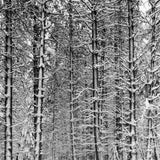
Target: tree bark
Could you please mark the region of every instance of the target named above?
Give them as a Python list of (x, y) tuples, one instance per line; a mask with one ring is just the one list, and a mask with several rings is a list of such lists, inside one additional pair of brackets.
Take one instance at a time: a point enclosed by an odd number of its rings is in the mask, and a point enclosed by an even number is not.
[(136, 142), (136, 128), (135, 124), (136, 118), (136, 99), (135, 88), (136, 90), (135, 81), (135, 75), (136, 77), (135, 68), (135, 51), (134, 34), (134, 10), (135, 4), (136, 2), (132, 0), (128, 0), (128, 19), (129, 41), (129, 70), (130, 68), (129, 75), (129, 81), (130, 85), (129, 96), (129, 107), (130, 111), (129, 120), (130, 124), (129, 125), (129, 139), (130, 149), (128, 157), (129, 160), (137, 160)]
[(94, 123), (93, 129), (94, 139), (95, 155), (95, 159), (98, 160), (99, 160), (98, 149), (98, 142), (97, 144), (98, 138), (98, 122), (97, 120), (98, 116), (97, 111), (98, 113), (98, 105), (97, 94), (98, 90), (97, 92), (98, 86), (98, 70), (97, 66), (98, 62), (97, 43), (97, 11), (95, 9), (95, 3), (93, 3), (92, 6), (92, 10), (91, 14), (92, 18), (92, 72), (93, 88), (93, 96), (92, 94), (93, 100), (93, 108), (94, 120), (93, 124)]
[(72, 9), (72, 0), (69, 0), (69, 49), (70, 67), (69, 66), (70, 70), (70, 132), (71, 146), (71, 150), (72, 156), (71, 154), (72, 160), (75, 160), (75, 156), (74, 135), (74, 120), (73, 122), (74, 116), (74, 105), (73, 96), (74, 92), (73, 81), (73, 71), (74, 73), (73, 68), (73, 48), (72, 50), (73, 44), (73, 23), (72, 12), (73, 14)]
[(116, 74), (115, 81), (115, 87), (116, 94), (115, 98), (116, 108), (115, 119), (116, 123), (115, 134), (117, 149), (118, 155), (120, 159), (123, 159), (123, 156), (121, 144), (120, 145), (122, 138), (122, 103), (121, 105), (122, 99), (121, 101), (122, 94), (121, 90), (117, 87), (120, 86), (121, 80), (120, 82), (120, 78), (122, 74), (121, 66), (121, 62), (120, 58), (123, 58), (121, 57), (122, 45), (122, 29), (121, 25), (122, 13), (122, 7), (121, 9), (122, 2), (120, 1), (115, 4), (116, 9), (117, 7), (118, 9), (118, 11), (117, 12), (115, 8), (115, 15), (116, 19), (115, 24), (115, 31), (114, 36), (115, 36), (114, 40), (114, 44), (115, 62), (115, 70)]
[(34, 79), (34, 136), (35, 144), (34, 144), (36, 147), (36, 136), (37, 120), (37, 105), (38, 101), (37, 97), (38, 93), (38, 77), (39, 73), (38, 62), (37, 45), (38, 41), (38, 36), (39, 36), (37, 32), (37, 23), (35, 18), (34, 20), (34, 37), (33, 52), (34, 56), (33, 63), (34, 67), (33, 65)]
[(6, 6), (7, 8), (5, 13), (6, 15), (6, 31), (5, 46), (5, 54), (6, 52), (5, 61), (5, 148), (4, 159), (7, 160), (12, 160), (13, 156), (12, 158), (12, 90), (13, 84), (12, 79), (13, 75), (12, 70), (12, 56), (13, 52), (12, 43), (12, 1), (10, 0), (6, 0)]
[[(40, 44), (39, 46), (35, 44), (33, 48), (34, 56), (34, 118), (35, 136), (34, 134), (35, 142), (35, 155), (34, 159), (37, 160), (41, 160), (42, 158), (42, 110), (43, 106), (44, 90), (44, 62), (45, 44), (45, 19), (46, 19), (45, 15), (45, 11), (46, 1), (42, 1), (43, 2), (40, 2), (41, 17), (40, 18), (42, 19), (39, 19), (40, 23), (40, 32), (38, 29), (37, 19), (35, 17), (35, 24), (34, 28), (35, 36), (35, 43)], [(38, 36), (38, 31), (41, 34), (39, 35)]]
[[(153, 88), (155, 87), (155, 89), (157, 85), (155, 80), (157, 79), (155, 71), (156, 61), (156, 24), (156, 0), (152, 0), (154, 1), (149, 1), (149, 2), (151, 6), (151, 24), (152, 28), (151, 29), (151, 40), (150, 55), (151, 53), (150, 67), (149, 80), (151, 83), (150, 85), (146, 85), (148, 86), (147, 91), (147, 97), (146, 97), (149, 104), (153, 106), (155, 104), (153, 99), (155, 98), (153, 97), (157, 95), (157, 91)], [(153, 160), (151, 159), (157, 160), (156, 145), (156, 138), (157, 136), (154, 130), (154, 128), (157, 124), (154, 122), (156, 121), (155, 116), (157, 116), (157, 110), (153, 109), (148, 109), (147, 114), (147, 151), (147, 160)]]

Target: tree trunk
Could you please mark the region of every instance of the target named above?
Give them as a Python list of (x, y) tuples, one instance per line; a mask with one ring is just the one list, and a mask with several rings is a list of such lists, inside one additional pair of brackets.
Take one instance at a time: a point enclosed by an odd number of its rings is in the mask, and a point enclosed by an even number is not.
[[(44, 93), (44, 62), (45, 44), (45, 8), (46, 4), (45, 0), (44, 2), (42, 1), (40, 5), (41, 14), (40, 25), (40, 31), (38, 29), (37, 19), (35, 17), (35, 24), (34, 28), (35, 36), (35, 43), (39, 44), (40, 42), (40, 48), (35, 44), (33, 48), (34, 56), (34, 117), (35, 115), (34, 119), (35, 135), (34, 134), (35, 142), (35, 155), (34, 159), (37, 160), (41, 160), (42, 158), (42, 112)], [(40, 35), (38, 35), (38, 33), (39, 31), (40, 33)]]
[(130, 160), (137, 160), (136, 142), (136, 129), (135, 125), (136, 117), (136, 99), (135, 88), (136, 90), (135, 81), (135, 59), (134, 61), (135, 56), (135, 52), (134, 37), (134, 10), (135, 4), (136, 2), (132, 0), (128, 0), (128, 18), (129, 40), (129, 70), (130, 68), (129, 75), (129, 81), (130, 85), (129, 96), (129, 107), (130, 111), (129, 122), (130, 122), (129, 127), (129, 144), (130, 146), (128, 158)]
[(13, 156), (12, 158), (12, 89), (13, 85), (12, 78), (12, 56), (13, 52), (12, 43), (12, 7), (12, 1), (10, 0), (6, 0), (6, 8), (7, 6), (6, 13), (6, 33), (5, 50), (6, 55), (5, 58), (5, 148), (4, 159), (7, 160), (12, 160)]
[[(157, 95), (157, 90), (154, 89), (157, 85), (155, 80), (157, 79), (156, 74), (157, 70), (155, 70), (156, 60), (156, 23), (156, 2), (155, 0), (153, 1), (149, 1), (149, 2), (151, 6), (151, 27), (152, 25), (151, 32), (151, 45), (150, 52), (151, 56), (150, 65), (150, 73), (147, 74), (151, 75), (148, 77), (150, 78), (149, 81), (150, 82), (152, 83), (150, 85), (146, 85), (148, 86), (147, 91), (147, 97), (148, 104), (153, 106), (155, 104), (153, 99), (155, 98), (153, 97)], [(157, 160), (156, 145), (156, 138), (157, 136), (154, 130), (154, 128), (157, 124), (154, 122), (156, 121), (155, 117), (157, 117), (157, 110), (153, 109), (148, 109), (147, 114), (147, 151), (147, 160)]]
[(122, 47), (122, 43), (121, 45), (122, 40), (121, 35), (122, 37), (122, 31), (121, 22), (122, 16), (121, 18), (122, 12), (121, 5), (122, 5), (121, 1), (120, 1), (115, 4), (115, 8), (118, 8), (118, 11), (115, 10), (115, 15), (116, 19), (115, 24), (115, 31), (114, 36), (115, 36), (114, 40), (114, 44), (115, 64), (115, 70), (116, 74), (115, 81), (115, 87), (116, 94), (115, 98), (116, 108), (115, 119), (116, 123), (115, 134), (117, 148), (117, 152), (120, 159), (123, 159), (123, 155), (122, 151), (121, 144), (120, 145), (122, 138), (122, 108), (121, 99), (122, 95), (121, 90), (117, 87), (119, 87), (121, 82), (120, 79), (120, 78), (122, 74), (121, 66), (121, 62), (120, 58), (122, 58), (121, 55)]
[(75, 160), (75, 150), (74, 146), (75, 148), (74, 143), (74, 120), (73, 122), (74, 116), (74, 105), (73, 96), (74, 92), (73, 81), (73, 51), (72, 47), (73, 43), (73, 27), (72, 12), (73, 14), (72, 9), (72, 0), (69, 0), (69, 52), (70, 56), (69, 54), (70, 60), (70, 132), (71, 146), (72, 160)]
[(33, 51), (34, 57), (33, 62), (34, 68), (33, 66), (34, 76), (34, 133), (35, 145), (36, 147), (36, 136), (37, 120), (37, 106), (38, 100), (37, 102), (38, 88), (38, 78), (39, 72), (38, 65), (38, 61), (37, 48), (37, 44), (35, 43), (38, 43), (38, 36), (36, 26), (37, 26), (36, 21), (35, 19), (34, 24), (35, 22), (34, 27), (34, 34), (35, 34), (33, 47)]
[(97, 11), (95, 9), (95, 5), (93, 2), (92, 6), (92, 10), (91, 14), (92, 18), (92, 66), (93, 74), (92, 72), (93, 88), (93, 96), (92, 94), (93, 100), (93, 105), (94, 121), (93, 131), (94, 137), (95, 153), (95, 159), (98, 160), (99, 160), (98, 149), (98, 143), (97, 145), (98, 137), (98, 120), (97, 122), (98, 114), (97, 115), (98, 107), (97, 94), (98, 90), (98, 69), (96, 65), (98, 64), (98, 60), (97, 45)]

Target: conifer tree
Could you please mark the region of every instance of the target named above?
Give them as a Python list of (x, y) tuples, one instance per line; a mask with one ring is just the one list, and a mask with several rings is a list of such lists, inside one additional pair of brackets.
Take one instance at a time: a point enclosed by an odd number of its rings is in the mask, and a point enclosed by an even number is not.
[(12, 94), (13, 80), (12, 82), (13, 77), (12, 64), (13, 46), (12, 39), (12, 27), (13, 23), (12, 18), (13, 13), (12, 12), (12, 1), (10, 0), (6, 0), (5, 3), (6, 9), (5, 13), (6, 25), (5, 31), (6, 29), (5, 46), (5, 142), (4, 140), (5, 144), (4, 159), (7, 160), (12, 160), (13, 158), (12, 149), (13, 151), (12, 138), (12, 108), (12, 98), (13, 100)]
[(46, 21), (46, 5), (47, 1), (45, 0), (41, 0), (43, 1), (38, 1), (36, 6), (35, 4), (35, 6), (38, 11), (36, 12), (39, 13), (35, 16), (34, 17), (34, 35), (35, 33), (33, 49), (34, 57), (34, 118), (35, 136), (34, 134), (35, 142), (35, 155), (34, 159), (37, 160), (41, 160), (42, 158), (42, 113), (44, 94), (44, 61), (45, 47), (45, 43)]
[(74, 121), (73, 123), (74, 117), (74, 102), (73, 98), (74, 94), (74, 88), (73, 83), (74, 85), (73, 78), (74, 71), (73, 68), (73, 60), (74, 62), (73, 53), (73, 20), (72, 16), (73, 12), (72, 6), (73, 8), (72, 0), (69, 0), (68, 4), (69, 8), (69, 57), (70, 69), (69, 67), (70, 71), (70, 130), (71, 134), (70, 132), (71, 142), (71, 148), (72, 160), (75, 160), (75, 156), (74, 135)]

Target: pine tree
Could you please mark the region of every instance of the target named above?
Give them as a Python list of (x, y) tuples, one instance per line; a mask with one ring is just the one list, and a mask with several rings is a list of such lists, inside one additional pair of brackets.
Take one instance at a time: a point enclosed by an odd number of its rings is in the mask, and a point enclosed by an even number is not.
[(129, 77), (128, 75), (129, 89), (128, 88), (129, 96), (129, 121), (126, 123), (128, 123), (129, 131), (129, 138), (128, 142), (130, 147), (129, 150), (128, 159), (135, 160), (137, 160), (136, 139), (137, 141), (136, 132), (136, 111), (137, 107), (136, 90), (137, 89), (136, 82), (136, 62), (135, 43), (135, 22), (136, 24), (135, 19), (137, 2), (130, 0), (128, 0), (127, 4), (128, 6), (128, 39), (129, 37), (128, 44), (128, 54), (129, 52), (128, 59), (128, 66), (129, 72), (128, 70)]
[(158, 62), (157, 47), (158, 47), (157, 40), (157, 33), (158, 25), (157, 20), (158, 14), (156, 14), (157, 8), (159, 2), (155, 0), (153, 1), (149, 1), (149, 3), (151, 7), (150, 13), (151, 23), (151, 35), (149, 48), (150, 54), (150, 62), (148, 68), (148, 73), (147, 71), (148, 77), (148, 83), (146, 89), (146, 95), (147, 119), (147, 155), (146, 159), (149, 160), (153, 159), (156, 160), (158, 159), (156, 143), (157, 139), (158, 139), (157, 134), (157, 120), (158, 116), (157, 107), (158, 104), (156, 102), (157, 97), (157, 93), (159, 86), (158, 78), (157, 76), (159, 71), (157, 67)]
[(13, 48), (12, 44), (12, 27), (13, 23), (12, 18), (13, 13), (12, 12), (12, 2), (11, 0), (7, 0), (5, 3), (6, 8), (7, 8), (5, 12), (6, 24), (6, 29), (5, 48), (5, 86), (5, 148), (4, 159), (7, 160), (11, 160), (13, 159), (12, 146), (13, 148), (12, 141), (12, 103), (12, 98), (13, 100), (12, 93), (13, 82), (12, 80), (13, 78), (12, 63)]
[(98, 62), (97, 43), (97, 18), (96, 3), (98, 2), (94, 1), (92, 3), (91, 17), (92, 19), (92, 77), (93, 96), (92, 94), (93, 100), (93, 109), (92, 107), (94, 117), (93, 128), (94, 141), (95, 149), (95, 159), (98, 160), (99, 160), (98, 147), (98, 132), (97, 128), (98, 126), (97, 119), (98, 121), (97, 117), (98, 105), (97, 97), (98, 81), (98, 70), (97, 66)]
[(34, 16), (34, 24), (35, 22), (34, 29), (34, 33), (35, 35), (33, 48), (34, 58), (34, 116), (35, 134), (34, 136), (35, 140), (35, 160), (41, 160), (42, 158), (42, 113), (44, 94), (44, 62), (45, 44), (45, 29), (46, 15), (45, 16), (46, 9), (46, 5), (47, 1), (42, 1), (40, 2), (35, 6), (40, 12), (39, 18), (37, 20), (37, 16), (39, 15)]
[(72, 160), (75, 160), (75, 156), (74, 135), (74, 121), (73, 123), (74, 117), (74, 103), (73, 99), (74, 93), (73, 78), (73, 60), (74, 62), (73, 55), (73, 48), (72, 50), (73, 44), (73, 22), (72, 13), (73, 15), (72, 6), (73, 8), (72, 0), (69, 0), (68, 4), (69, 6), (69, 54), (70, 58), (69, 56), (70, 66), (70, 126), (71, 134), (70, 132), (71, 142), (71, 146)]

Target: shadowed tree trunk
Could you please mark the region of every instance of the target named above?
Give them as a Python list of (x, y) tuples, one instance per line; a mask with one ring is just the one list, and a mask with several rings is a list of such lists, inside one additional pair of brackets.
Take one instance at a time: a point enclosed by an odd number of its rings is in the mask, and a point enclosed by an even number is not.
[(157, 59), (159, 59), (156, 54), (156, 10), (157, 12), (156, 5), (158, 4), (156, 0), (152, 0), (154, 1), (149, 1), (149, 3), (151, 6), (151, 37), (150, 48), (150, 52), (151, 56), (149, 70), (150, 68), (149, 77), (149, 78), (147, 86), (147, 93), (146, 100), (149, 106), (151, 106), (151, 110), (150, 108), (148, 108), (147, 113), (147, 160), (156, 160), (158, 159), (156, 151), (156, 142), (157, 138), (156, 131), (157, 123), (156, 125), (157, 110), (153, 108), (156, 104), (154, 100), (154, 96), (155, 98), (157, 94), (157, 88), (159, 88), (159, 84), (157, 82), (157, 69), (155, 69), (157, 64)]
[(69, 59), (70, 67), (70, 79), (69, 77), (70, 81), (70, 131), (71, 147), (71, 154), (72, 160), (75, 160), (75, 156), (74, 135), (74, 121), (73, 123), (74, 115), (74, 105), (73, 96), (74, 92), (73, 81), (73, 71), (74, 73), (73, 68), (73, 48), (72, 50), (73, 44), (73, 27), (72, 12), (73, 14), (72, 9), (72, 0), (69, 0), (69, 5), (68, 3), (69, 7), (69, 57), (70, 61)]
[(12, 43), (12, 1), (10, 0), (6, 0), (6, 6), (7, 8), (5, 13), (6, 17), (6, 31), (5, 48), (5, 55), (6, 53), (5, 60), (5, 148), (4, 159), (7, 160), (12, 160), (13, 156), (12, 158), (12, 89), (13, 85), (12, 78), (12, 56), (13, 52)]
[(98, 112), (97, 114), (98, 108), (98, 104), (97, 95), (98, 89), (97, 91), (98, 87), (98, 69), (96, 65), (98, 64), (98, 60), (97, 45), (97, 12), (95, 8), (96, 2), (94, 2), (96, 1), (92, 2), (92, 9), (91, 13), (92, 21), (92, 70), (93, 74), (92, 72), (93, 88), (93, 96), (92, 94), (93, 100), (93, 112), (94, 116), (93, 129), (94, 140), (95, 152), (95, 159), (98, 160), (99, 160), (98, 149), (98, 142), (97, 144), (98, 138)]
[(37, 107), (38, 99), (37, 100), (38, 90), (38, 79), (39, 73), (38, 62), (38, 58), (37, 45), (39, 37), (38, 29), (38, 25), (36, 19), (36, 17), (34, 17), (34, 28), (33, 26), (34, 31), (34, 35), (33, 50), (33, 55), (34, 53), (33, 58), (34, 56), (33, 63), (34, 79), (34, 136), (35, 144), (34, 148), (36, 145), (36, 136), (37, 120), (37, 109), (38, 111)]
[(128, 20), (129, 42), (129, 58), (128, 56), (129, 64), (129, 85), (130, 83), (129, 90), (129, 108), (130, 112), (129, 119), (129, 143), (130, 147), (129, 149), (128, 160), (137, 160), (136, 142), (136, 128), (135, 124), (136, 118), (136, 97), (135, 88), (136, 90), (135, 81), (136, 76), (135, 69), (136, 69), (135, 64), (135, 50), (134, 33), (134, 7), (136, 6), (136, 2), (132, 0), (128, 0)]
[[(114, 57), (115, 63), (115, 70), (116, 74), (115, 81), (115, 87), (116, 93), (115, 98), (116, 108), (115, 119), (116, 123), (115, 134), (116, 138), (117, 152), (120, 159), (123, 159), (123, 156), (121, 144), (120, 145), (122, 138), (122, 104), (121, 96), (122, 97), (121, 93), (122, 94), (121, 90), (117, 87), (119, 87), (121, 82), (120, 79), (120, 78), (122, 74), (121, 66), (121, 62), (120, 57), (121, 59), (122, 45), (122, 29), (121, 25), (122, 13), (122, 2), (120, 1), (115, 4), (115, 16), (116, 18), (115, 24), (114, 43), (114, 47), (115, 59)], [(118, 10), (116, 10), (117, 9), (118, 7)]]
[[(41, 160), (42, 158), (42, 112), (44, 93), (44, 62), (45, 44), (45, 19), (46, 21), (45, 12), (46, 1), (41, 1), (39, 6), (40, 10), (40, 18), (38, 19), (37, 20), (35, 16), (34, 19), (34, 24), (35, 22), (34, 29), (34, 35), (35, 33), (34, 42), (35, 44), (33, 45), (34, 61), (34, 120), (35, 136), (34, 134), (35, 142), (35, 155), (34, 159), (37, 160)], [(39, 20), (39, 24), (38, 22)]]

